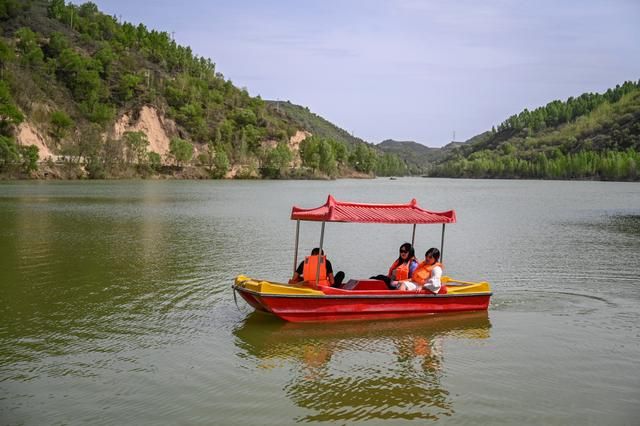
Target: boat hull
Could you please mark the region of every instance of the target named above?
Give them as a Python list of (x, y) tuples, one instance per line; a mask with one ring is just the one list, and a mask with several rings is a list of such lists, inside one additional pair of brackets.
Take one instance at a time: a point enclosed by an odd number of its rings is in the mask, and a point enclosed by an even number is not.
[(487, 310), (490, 302), (491, 293), (486, 283), (472, 283), (476, 285), (486, 284), (480, 288), (484, 291), (473, 291), (473, 287), (462, 291), (436, 295), (425, 292), (375, 291), (354, 291), (326, 288), (318, 290), (303, 286), (295, 286), (255, 281), (240, 275), (233, 287), (249, 304), (258, 310), (269, 312), (287, 321), (296, 322), (305, 322), (378, 319), (428, 315), (432, 314), (452, 312), (479, 311)]

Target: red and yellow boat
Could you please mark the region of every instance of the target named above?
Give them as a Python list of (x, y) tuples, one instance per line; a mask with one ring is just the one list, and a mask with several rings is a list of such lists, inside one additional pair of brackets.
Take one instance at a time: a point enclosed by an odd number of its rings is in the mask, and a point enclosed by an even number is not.
[[(233, 285), (234, 293), (239, 293), (245, 301), (257, 310), (271, 313), (286, 321), (299, 322), (376, 319), (426, 315), (446, 312), (487, 311), (492, 293), (489, 283), (460, 281), (447, 276), (441, 278), (447, 289), (446, 294), (433, 294), (427, 290), (411, 291), (389, 290), (383, 281), (369, 279), (353, 280), (343, 283), (337, 288), (321, 285), (318, 280), (310, 282), (305, 281), (294, 284), (280, 283), (250, 278), (244, 275), (238, 275)], [(455, 211), (434, 212), (420, 208), (415, 199), (405, 204), (372, 204), (337, 201), (330, 194), (326, 203), (316, 208), (305, 209), (294, 206), (290, 218), (297, 221), (294, 262), (297, 266), (300, 221), (321, 221), (320, 250), (323, 244), (326, 222), (398, 224), (413, 224), (412, 245), (415, 241), (415, 232), (417, 224), (442, 224), (441, 254), (443, 250), (445, 225), (457, 222)]]

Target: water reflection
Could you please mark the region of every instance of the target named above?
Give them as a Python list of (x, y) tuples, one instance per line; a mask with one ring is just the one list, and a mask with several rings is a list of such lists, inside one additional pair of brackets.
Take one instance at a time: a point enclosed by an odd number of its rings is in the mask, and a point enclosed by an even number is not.
[(258, 368), (288, 370), (284, 392), (297, 406), (308, 410), (308, 414), (295, 419), (300, 422), (321, 421), (351, 421), (375, 419), (437, 419), (454, 414), (453, 402), (442, 381), (445, 370), (445, 346), (460, 339), (488, 339), (491, 325), (486, 312), (440, 315), (418, 319), (391, 321), (315, 324), (284, 323), (265, 314), (253, 313), (234, 331), (239, 356), (255, 363)]
[[(133, 196), (115, 197), (113, 193), (102, 196), (32, 196), (0, 198), (0, 297), (0, 380), (10, 378), (35, 378), (45, 374), (83, 376), (87, 365), (92, 365), (92, 372), (118, 364), (117, 354), (127, 353), (133, 347), (154, 347), (185, 338), (198, 331), (193, 325), (211, 304), (204, 301), (211, 291), (205, 286), (214, 267), (206, 250), (209, 243), (195, 226), (188, 227), (180, 212), (181, 204), (168, 202), (162, 186), (142, 185)], [(44, 362), (45, 368), (17, 368), (17, 363)], [(87, 357), (88, 358), (58, 360), (53, 357)], [(205, 237), (216, 238), (212, 230)]]

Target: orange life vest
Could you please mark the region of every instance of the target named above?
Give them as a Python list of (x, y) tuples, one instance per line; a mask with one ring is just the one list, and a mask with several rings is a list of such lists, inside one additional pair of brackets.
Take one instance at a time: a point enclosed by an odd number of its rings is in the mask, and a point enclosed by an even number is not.
[(395, 269), (395, 280), (398, 281), (408, 280), (409, 276), (410, 266), (413, 261), (412, 259), (404, 263), (400, 263), (398, 258), (392, 265), (388, 272), (388, 277), (392, 279), (392, 274)]
[(412, 281), (420, 285), (424, 285), (431, 275), (433, 269), (437, 266), (444, 269), (441, 263), (437, 262), (431, 265), (427, 265), (425, 261), (422, 261), (418, 266), (414, 272), (412, 277)]
[(303, 278), (305, 282), (312, 283), (314, 286), (316, 282), (316, 277), (318, 265), (318, 259), (320, 259), (320, 271), (318, 285), (328, 286), (330, 285), (327, 274), (326, 265), (326, 256), (313, 255), (305, 257), (303, 269)]

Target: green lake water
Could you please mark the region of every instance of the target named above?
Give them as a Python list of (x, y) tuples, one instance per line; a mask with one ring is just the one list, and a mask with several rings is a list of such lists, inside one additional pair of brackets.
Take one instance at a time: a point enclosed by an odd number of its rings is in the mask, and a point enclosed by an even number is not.
[[(275, 425), (330, 422), (340, 424), (582, 424), (635, 425), (640, 417), (640, 185), (629, 183), (421, 179), (402, 178), (397, 180), (267, 181), (0, 182), (0, 424), (136, 424), (235, 424)], [(252, 311), (240, 298), (235, 305), (231, 285), (237, 273), (272, 280), (287, 280), (293, 268), (295, 225), (289, 218), (291, 206), (314, 207), (324, 203), (329, 193), (340, 200), (399, 203), (416, 198), (422, 207), (433, 210), (456, 209), (458, 223), (446, 227), (444, 254), (445, 273), (461, 280), (489, 280), (494, 293), (488, 312), (369, 322), (290, 324)], [(411, 226), (327, 224), (324, 245), (335, 270), (344, 270), (348, 279), (385, 273), (403, 241), (411, 240)], [(440, 244), (440, 225), (417, 227), (417, 253)], [(320, 224), (301, 223), (301, 255), (319, 243)]]

